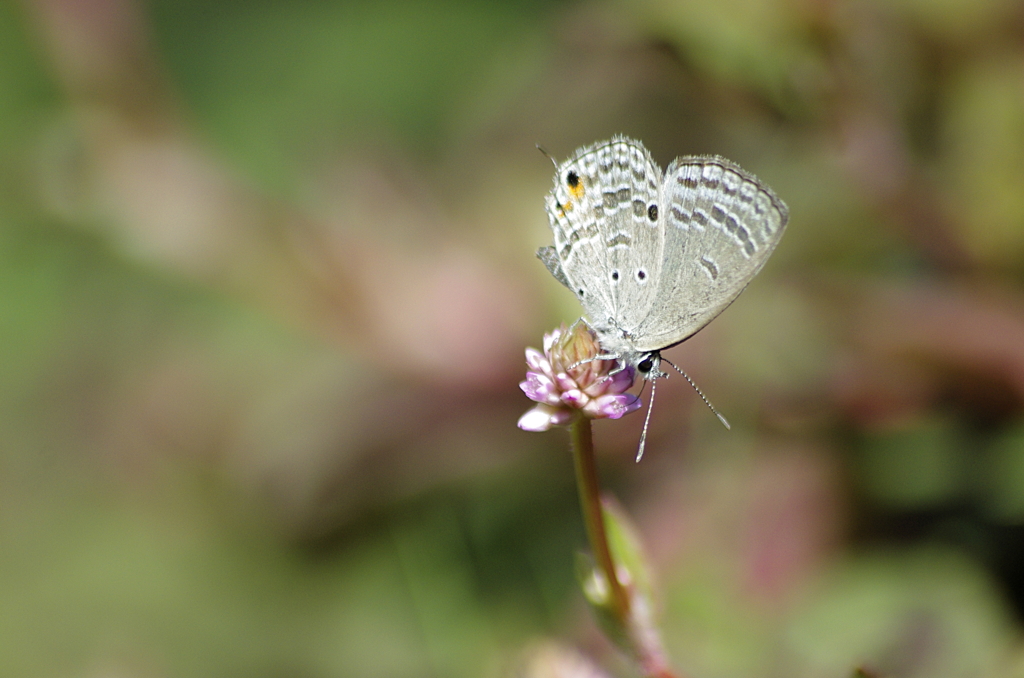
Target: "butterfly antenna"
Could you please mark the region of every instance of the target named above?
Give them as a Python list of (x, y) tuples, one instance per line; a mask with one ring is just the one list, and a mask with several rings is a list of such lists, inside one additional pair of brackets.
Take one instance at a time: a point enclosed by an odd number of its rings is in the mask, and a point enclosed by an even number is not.
[(652, 391), (647, 413), (645, 419), (639, 444), (638, 451), (635, 460), (638, 464), (641, 460), (644, 452), (647, 432), (653, 406), (654, 398), (656, 390), (656, 380), (651, 381)]
[(666, 359), (662, 358), (662, 360), (670, 365), (684, 377), (701, 398), (708, 408), (712, 411), (728, 430), (731, 430), (731, 426), (724, 416), (716, 409), (704, 394), (688, 375), (677, 366)]
[(544, 148), (539, 145), (541, 144), (536, 144), (536, 148), (546, 157), (551, 161), (557, 170), (558, 166), (557, 162)]

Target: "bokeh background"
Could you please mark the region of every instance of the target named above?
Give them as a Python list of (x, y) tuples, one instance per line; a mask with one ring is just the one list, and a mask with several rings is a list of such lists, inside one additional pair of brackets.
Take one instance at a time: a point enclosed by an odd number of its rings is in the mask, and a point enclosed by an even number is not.
[(884, 676), (1021, 676), (1024, 665), (1024, 4), (1011, 0), (607, 0), (594, 2), (179, 0), (8, 0), (0, 4), (0, 674), (12, 676), (160, 677), (209, 676), (389, 677), (532, 676), (635, 675), (598, 632), (574, 580), (574, 554), (584, 543), (565, 431), (525, 434), (514, 423), (530, 404), (516, 386), (524, 374), (523, 349), (580, 308), (532, 254), (550, 240), (543, 204), (553, 171), (535, 144), (562, 160), (578, 146), (623, 133), (642, 139), (663, 167), (678, 154), (721, 153), (762, 177), (790, 204), (791, 225), (772, 259), (738, 302), (699, 335), (669, 352), (734, 424), (726, 432), (680, 377), (661, 382), (644, 462), (633, 464), (642, 415), (595, 427), (604, 480), (636, 522), (659, 583), (665, 642), (674, 664), (693, 677), (848, 676), (857, 665)]

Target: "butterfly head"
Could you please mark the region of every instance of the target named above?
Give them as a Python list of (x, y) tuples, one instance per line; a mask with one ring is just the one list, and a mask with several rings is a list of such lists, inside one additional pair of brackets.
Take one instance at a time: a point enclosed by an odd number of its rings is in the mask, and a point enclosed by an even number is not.
[(652, 380), (668, 376), (666, 373), (660, 370), (661, 357), (660, 352), (656, 351), (638, 355), (639, 360), (635, 365), (638, 375), (647, 380)]
[(630, 334), (620, 328), (598, 326), (596, 331), (601, 348), (608, 356), (612, 356), (619, 361), (621, 367), (629, 366), (634, 368), (637, 374), (645, 380), (654, 380), (668, 375), (660, 370), (661, 358), (660, 351), (641, 351), (637, 349)]

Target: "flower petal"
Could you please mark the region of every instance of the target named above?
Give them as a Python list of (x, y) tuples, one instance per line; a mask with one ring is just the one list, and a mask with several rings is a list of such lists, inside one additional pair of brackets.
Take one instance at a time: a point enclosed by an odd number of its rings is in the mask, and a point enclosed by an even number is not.
[(591, 384), (583, 388), (592, 397), (598, 397), (607, 394), (619, 394), (624, 392), (633, 386), (635, 372), (632, 368), (628, 367), (612, 374), (605, 374), (599, 377)]
[(597, 418), (604, 418), (617, 419), (640, 408), (642, 403), (639, 397), (633, 394), (626, 393), (617, 395), (605, 395), (595, 399), (584, 408), (590, 417)]
[(559, 340), (562, 334), (562, 328), (557, 328), (549, 333), (545, 333), (543, 342), (544, 352), (545, 354), (549, 354), (552, 348)]
[(578, 388), (579, 386), (575, 379), (564, 372), (558, 372), (553, 375), (556, 384), (559, 389), (565, 391)]
[(559, 402), (559, 391), (552, 380), (545, 375), (535, 372), (527, 372), (527, 378), (519, 384), (520, 387), (529, 398), (534, 401), (551, 405), (557, 405)]
[(527, 365), (532, 370), (537, 372), (550, 373), (552, 372), (550, 363), (544, 354), (532, 348), (527, 348), (525, 351)]
[(517, 425), (521, 430), (536, 432), (546, 431), (554, 425), (552, 419), (552, 408), (546, 405), (538, 405), (526, 412), (519, 418)]
[(545, 431), (555, 426), (565, 425), (571, 422), (576, 415), (574, 411), (563, 407), (554, 407), (543, 404), (539, 404), (522, 415), (516, 425), (523, 430), (536, 432)]
[(560, 401), (571, 408), (582, 409), (591, 399), (582, 391), (578, 389), (571, 389), (561, 393)]

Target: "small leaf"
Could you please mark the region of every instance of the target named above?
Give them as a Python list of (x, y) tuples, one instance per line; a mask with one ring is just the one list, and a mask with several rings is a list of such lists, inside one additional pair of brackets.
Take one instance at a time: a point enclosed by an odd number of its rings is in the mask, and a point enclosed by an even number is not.
[(631, 598), (638, 595), (650, 601), (652, 594), (652, 587), (650, 571), (638, 532), (621, 506), (613, 497), (606, 495), (602, 500), (607, 535), (610, 549), (618, 570), (619, 580), (630, 593)]
[(586, 599), (594, 613), (599, 625), (605, 633), (620, 649), (632, 655), (634, 651), (627, 628), (620, 619), (612, 603), (610, 592), (610, 587), (602, 571), (596, 565), (590, 554), (578, 551), (576, 562), (576, 573), (582, 590)]

